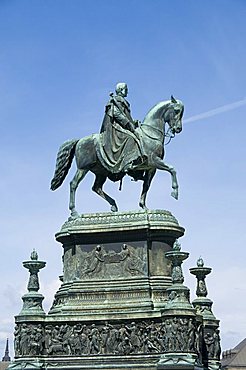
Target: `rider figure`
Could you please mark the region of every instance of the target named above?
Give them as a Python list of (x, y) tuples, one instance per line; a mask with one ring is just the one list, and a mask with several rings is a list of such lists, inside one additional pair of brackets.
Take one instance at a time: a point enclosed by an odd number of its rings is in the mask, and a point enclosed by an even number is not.
[(126, 83), (118, 83), (115, 90), (116, 95), (110, 94), (111, 98), (106, 106), (105, 111), (105, 116), (101, 128), (100, 133), (104, 132), (107, 128), (108, 121), (107, 116), (111, 117), (113, 121), (118, 123), (121, 127), (132, 132), (133, 132), (138, 125), (138, 121), (134, 121), (131, 116), (130, 108), (130, 104), (125, 98), (128, 93), (128, 88)]
[[(139, 121), (134, 121), (131, 115), (129, 102), (125, 99), (128, 93), (128, 88), (126, 83), (118, 83), (115, 90), (116, 94), (111, 93), (109, 102), (107, 104), (105, 110), (105, 114), (101, 128), (100, 133), (103, 133), (102, 144), (104, 149), (100, 156), (103, 160), (104, 166), (114, 173), (125, 171), (131, 168), (131, 161), (137, 160), (142, 162), (144, 157), (142, 145), (140, 138), (135, 130), (139, 125)], [(136, 147), (139, 153), (136, 156)]]

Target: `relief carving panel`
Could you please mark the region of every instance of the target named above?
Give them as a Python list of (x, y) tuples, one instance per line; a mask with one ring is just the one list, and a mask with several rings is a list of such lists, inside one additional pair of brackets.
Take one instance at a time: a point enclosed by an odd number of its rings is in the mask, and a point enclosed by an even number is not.
[(17, 357), (22, 356), (31, 356), (46, 355), (59, 356), (66, 355), (75, 356), (82, 355), (115, 354), (122, 355), (173, 352), (188, 352), (195, 353), (197, 348), (196, 323), (190, 318), (179, 318), (173, 317), (160, 322), (152, 321), (148, 320), (135, 322), (110, 323), (106, 322), (97, 324), (93, 323), (86, 324), (81, 322), (60, 324), (56, 323), (50, 323), (45, 325), (37, 324), (17, 324), (15, 330), (15, 353)]
[(98, 245), (88, 252), (81, 246), (76, 246), (76, 250), (75, 254), (73, 248), (66, 251), (64, 257), (64, 282), (76, 280), (81, 280), (121, 278), (136, 276), (145, 276), (147, 268), (147, 256), (145, 251), (145, 247), (134, 247), (128, 244), (123, 244), (118, 252), (113, 249), (107, 249), (102, 245)]

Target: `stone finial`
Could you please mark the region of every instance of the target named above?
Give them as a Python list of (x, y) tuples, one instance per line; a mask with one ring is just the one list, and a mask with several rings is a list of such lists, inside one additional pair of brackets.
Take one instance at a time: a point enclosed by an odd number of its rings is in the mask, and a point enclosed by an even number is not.
[[(196, 310), (197, 314), (202, 315), (204, 320), (208, 320), (208, 321), (216, 324), (213, 324), (218, 326), (218, 321), (215, 317), (212, 311), (212, 307), (213, 303), (212, 300), (207, 297), (208, 293), (205, 280), (207, 275), (211, 273), (212, 269), (209, 267), (205, 267), (204, 264), (199, 263), (199, 265), (197, 262), (197, 267), (191, 268), (190, 269), (190, 273), (196, 276), (197, 282), (196, 293), (197, 297), (192, 303)], [(199, 258), (198, 262), (201, 259)]]
[(172, 285), (167, 289), (168, 297), (168, 301), (166, 307), (168, 309), (192, 309), (189, 299), (189, 289), (183, 285), (184, 277), (182, 269), (182, 265), (183, 261), (187, 259), (190, 253), (181, 251), (181, 245), (176, 241), (172, 250), (165, 253), (166, 258), (171, 261), (171, 269)]
[(182, 250), (181, 249), (181, 244), (177, 241), (179, 240), (176, 240), (173, 246), (173, 250), (178, 251)]
[(190, 269), (190, 273), (196, 276), (197, 280), (197, 286), (196, 293), (197, 297), (206, 297), (208, 293), (207, 290), (205, 280), (207, 275), (211, 273), (212, 269), (208, 267), (204, 267), (204, 262), (202, 258), (200, 256), (199, 259), (197, 261), (197, 267), (191, 268)]
[(39, 280), (38, 276), (39, 270), (40, 270), (45, 267), (46, 263), (47, 262), (42, 261), (38, 261), (38, 255), (35, 249), (34, 249), (31, 254), (30, 259), (31, 257), (31, 260), (23, 262), (23, 266), (29, 270), (30, 274), (28, 285), (28, 287), (27, 287), (29, 292), (33, 291), (37, 292), (39, 289)]
[(36, 250), (34, 248), (33, 250), (30, 257), (32, 261), (33, 260), (38, 260), (38, 254)]
[(32, 315), (34, 314), (39, 315), (43, 315), (45, 314), (42, 307), (42, 302), (44, 298), (42, 294), (38, 293), (39, 287), (39, 279), (38, 274), (41, 269), (45, 267), (46, 262), (38, 260), (38, 252), (34, 249), (31, 253), (30, 260), (23, 262), (24, 268), (28, 269), (30, 274), (28, 283), (27, 288), (29, 292), (22, 297), (23, 303), (23, 307), (20, 315)]
[(181, 264), (182, 266), (183, 261), (188, 258), (189, 254), (189, 253), (181, 251), (181, 244), (176, 240), (174, 244), (173, 249), (165, 254), (167, 258), (171, 261), (172, 265), (172, 280), (173, 284), (177, 283), (181, 285), (184, 281), (184, 279)]
[(203, 267), (204, 266), (204, 262), (201, 256), (200, 256), (197, 261), (197, 267)]

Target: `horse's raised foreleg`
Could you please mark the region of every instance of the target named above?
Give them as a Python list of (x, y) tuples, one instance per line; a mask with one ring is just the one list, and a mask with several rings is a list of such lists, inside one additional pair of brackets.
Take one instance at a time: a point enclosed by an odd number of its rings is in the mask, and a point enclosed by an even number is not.
[(78, 217), (79, 216), (78, 213), (75, 208), (75, 196), (76, 190), (79, 184), (85, 176), (87, 174), (88, 170), (82, 169), (84, 170), (77, 169), (75, 175), (70, 183), (70, 197), (69, 208), (71, 212), (71, 217), (74, 218)]
[(144, 177), (143, 187), (140, 199), (139, 206), (145, 210), (149, 209), (146, 206), (146, 199), (147, 193), (150, 187), (151, 182), (156, 172), (156, 169), (152, 169), (154, 170), (149, 170), (145, 172)]
[(101, 175), (96, 175), (96, 178), (93, 186), (92, 189), (95, 192), (104, 199), (111, 205), (111, 211), (116, 212), (118, 211), (118, 208), (116, 203), (114, 199), (112, 198), (102, 190), (103, 185), (108, 177)]
[(169, 164), (164, 163), (162, 159), (158, 157), (155, 157), (153, 160), (153, 164), (155, 165), (156, 169), (163, 170), (168, 172), (171, 174), (172, 182), (172, 186), (173, 192), (172, 190), (171, 194), (177, 201), (178, 197), (178, 183), (176, 173), (176, 171), (173, 166), (167, 165)]

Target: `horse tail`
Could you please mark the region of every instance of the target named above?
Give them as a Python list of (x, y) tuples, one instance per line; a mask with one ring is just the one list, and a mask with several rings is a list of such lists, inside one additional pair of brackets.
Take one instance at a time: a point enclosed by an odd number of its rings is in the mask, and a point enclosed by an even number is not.
[(64, 180), (71, 166), (73, 158), (75, 153), (75, 149), (76, 145), (79, 140), (78, 139), (74, 139), (64, 142), (60, 147), (57, 155), (55, 172), (54, 175), (53, 179), (51, 181), (51, 190), (55, 190), (59, 187), (60, 187)]

